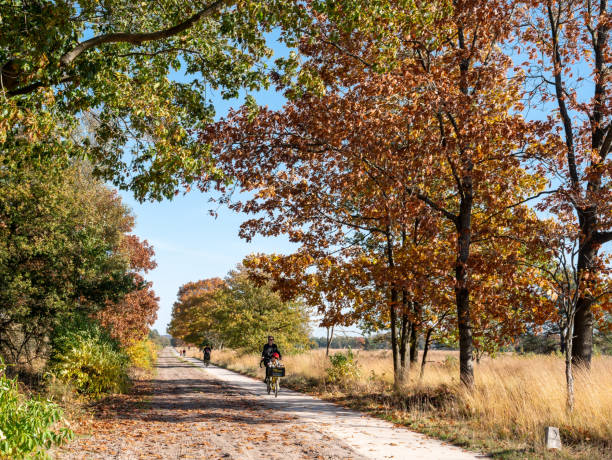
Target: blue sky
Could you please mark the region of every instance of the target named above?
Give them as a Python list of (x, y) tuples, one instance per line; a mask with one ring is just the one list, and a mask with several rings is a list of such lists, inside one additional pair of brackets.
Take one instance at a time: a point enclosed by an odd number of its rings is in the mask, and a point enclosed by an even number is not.
[[(120, 192), (125, 203), (132, 208), (136, 218), (135, 234), (154, 246), (158, 267), (147, 274), (146, 278), (154, 283), (153, 287), (160, 300), (159, 316), (153, 327), (163, 334), (170, 320), (172, 308), (179, 286), (187, 282), (212, 277), (223, 277), (247, 255), (254, 252), (277, 253), (290, 253), (293, 247), (285, 237), (268, 238), (256, 237), (249, 244), (238, 237), (239, 227), (245, 216), (233, 212), (223, 207), (216, 209), (218, 217), (214, 218), (208, 212), (211, 207), (210, 196), (196, 190), (184, 195), (179, 195), (171, 201), (138, 203), (129, 192)], [(251, 93), (260, 105), (280, 109), (285, 101), (283, 95), (271, 90)], [(245, 93), (238, 99), (228, 101), (215, 94), (212, 98), (219, 118), (225, 115), (230, 108), (240, 106), (244, 101)], [(274, 51), (273, 59), (286, 55), (289, 50), (276, 42), (276, 36), (272, 34), (267, 38)], [(325, 336), (324, 330), (314, 328), (314, 336)], [(173, 75), (180, 81), (185, 76)]]
[(154, 282), (154, 290), (160, 298), (160, 307), (154, 327), (163, 334), (170, 319), (171, 311), (179, 286), (189, 281), (213, 277), (222, 277), (247, 255), (253, 252), (291, 252), (291, 244), (284, 238), (255, 238), (249, 243), (238, 238), (238, 229), (244, 217), (225, 208), (220, 208), (216, 219), (209, 215), (208, 196), (198, 192), (193, 192), (170, 201), (140, 204), (133, 199), (129, 193), (122, 192), (124, 202), (132, 208), (136, 217), (135, 234), (148, 241), (154, 246), (158, 267), (146, 275), (147, 279)]

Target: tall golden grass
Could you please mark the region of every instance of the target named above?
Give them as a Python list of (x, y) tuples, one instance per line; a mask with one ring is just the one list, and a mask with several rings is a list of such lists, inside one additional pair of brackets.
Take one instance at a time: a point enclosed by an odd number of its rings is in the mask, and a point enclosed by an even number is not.
[[(542, 449), (544, 428), (548, 426), (559, 426), (564, 439), (570, 443), (590, 443), (606, 449), (612, 448), (612, 357), (594, 357), (590, 372), (575, 371), (575, 410), (570, 414), (566, 409), (564, 362), (560, 356), (551, 355), (523, 356), (508, 354), (494, 358), (484, 358), (475, 368), (475, 389), (468, 392), (458, 381), (458, 362), (456, 352), (431, 351), (423, 380), (419, 379), (419, 366), (412, 370), (408, 381), (399, 392), (392, 392), (393, 371), (390, 350), (354, 351), (360, 371), (359, 377), (341, 386), (331, 386), (325, 382), (329, 362), (323, 350), (314, 350), (307, 353), (284, 357), (288, 377), (285, 381), (291, 386), (300, 388), (300, 384), (320, 393), (338, 394), (365, 399), (371, 397), (373, 406), (382, 404), (397, 418), (407, 417), (411, 420), (441, 418), (452, 423), (463, 422), (464, 428), (487, 434), (480, 438), (520, 441), (536, 449)], [(259, 355), (242, 354), (232, 350), (213, 351), (213, 362), (246, 374), (263, 377), (263, 370), (259, 368)]]

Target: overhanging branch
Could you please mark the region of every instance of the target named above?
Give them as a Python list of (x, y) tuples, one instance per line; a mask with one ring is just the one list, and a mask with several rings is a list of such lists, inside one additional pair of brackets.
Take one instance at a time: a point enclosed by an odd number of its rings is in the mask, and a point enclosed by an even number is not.
[(606, 243), (610, 241), (612, 241), (612, 231), (605, 231), (601, 232), (597, 232), (594, 237), (594, 239), (596, 243), (601, 245)]
[(190, 28), (196, 23), (204, 17), (212, 15), (220, 9), (228, 0), (217, 0), (206, 7), (200, 10), (189, 18), (181, 23), (166, 29), (154, 32), (146, 33), (111, 33), (98, 36), (85, 41), (79, 44), (60, 58), (60, 66), (68, 66), (82, 53), (90, 49), (106, 43), (129, 43), (137, 45), (141, 44), (145, 42), (158, 40), (170, 37), (180, 33)]
[[(230, 0), (215, 0), (214, 2), (199, 11), (186, 20), (174, 26), (158, 31), (146, 33), (109, 33), (92, 38), (81, 43), (60, 57), (59, 62), (60, 67), (65, 67), (69, 65), (79, 56), (86, 51), (106, 43), (130, 43), (136, 45), (151, 41), (159, 40), (176, 35), (190, 28), (204, 17), (210, 16), (221, 9)], [(18, 87), (24, 78), (14, 61), (9, 61), (0, 68), (0, 89), (4, 89), (9, 97), (33, 93), (37, 88), (46, 87), (68, 81), (65, 77), (57, 81), (36, 81), (22, 87)]]

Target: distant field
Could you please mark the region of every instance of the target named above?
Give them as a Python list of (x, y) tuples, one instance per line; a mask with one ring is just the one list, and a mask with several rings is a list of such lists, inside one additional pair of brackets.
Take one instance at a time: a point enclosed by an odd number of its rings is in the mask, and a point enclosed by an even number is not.
[[(476, 385), (474, 392), (468, 394), (458, 382), (458, 353), (451, 351), (431, 351), (423, 380), (419, 382), (420, 355), (418, 365), (411, 371), (409, 381), (398, 394), (392, 391), (393, 372), (390, 350), (354, 350), (359, 375), (349, 380), (334, 384), (326, 383), (327, 371), (330, 365), (324, 350), (319, 349), (298, 355), (288, 356), (284, 359), (288, 376), (284, 381), (290, 387), (320, 394), (324, 397), (379, 414), (431, 434), (476, 447), (483, 447), (490, 452), (506, 451), (501, 458), (558, 458), (610, 459), (612, 450), (612, 356), (594, 357), (591, 373), (576, 372), (576, 408), (573, 414), (568, 414), (565, 409), (564, 361), (561, 357), (553, 355), (521, 356), (507, 353), (494, 359), (485, 358), (475, 366)], [(263, 378), (258, 355), (240, 354), (232, 350), (215, 351), (212, 357), (214, 363), (251, 375)], [(543, 433), (546, 426), (560, 427), (565, 444), (569, 446), (561, 457), (551, 456), (543, 450)], [(188, 356), (201, 357), (197, 349), (189, 349)], [(341, 350), (330, 350), (331, 355)]]

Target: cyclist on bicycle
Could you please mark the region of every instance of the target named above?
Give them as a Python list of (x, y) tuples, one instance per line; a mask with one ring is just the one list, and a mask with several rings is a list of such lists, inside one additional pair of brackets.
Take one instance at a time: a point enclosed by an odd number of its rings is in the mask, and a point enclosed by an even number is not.
[[(272, 359), (274, 353), (278, 354), (278, 359), (283, 358), (278, 347), (274, 342), (273, 336), (268, 336), (268, 342), (264, 346), (262, 352), (262, 358), (260, 362), (260, 368), (262, 363), (263, 363), (266, 368)], [(267, 378), (263, 381), (267, 381)]]
[(205, 363), (208, 365), (209, 361), (210, 363), (211, 355), (211, 349), (208, 345), (203, 349), (204, 359)]

